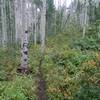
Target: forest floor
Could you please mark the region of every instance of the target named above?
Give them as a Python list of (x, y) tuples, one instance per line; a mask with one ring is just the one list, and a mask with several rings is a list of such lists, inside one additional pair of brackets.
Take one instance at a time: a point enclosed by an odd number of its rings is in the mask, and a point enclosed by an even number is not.
[[(20, 63), (20, 56), (21, 58), (20, 52), (20, 48), (17, 49), (13, 48), (6, 49), (0, 48), (0, 100), (100, 100), (100, 48), (99, 50), (100, 44), (97, 50), (93, 49), (94, 46), (90, 44), (83, 41), (82, 42), (82, 43), (78, 40), (78, 44), (75, 44), (75, 42), (73, 38), (71, 41), (71, 37), (69, 40), (69, 36), (67, 39), (68, 34), (59, 34), (56, 36), (50, 37), (46, 42), (46, 47), (44, 56), (41, 59), (40, 46), (40, 45), (33, 46), (33, 42), (29, 44), (29, 60), (28, 65), (30, 69), (33, 72), (28, 75), (19, 75), (16, 71)], [(82, 45), (82, 49), (80, 46)], [(88, 50), (86, 49), (89, 48)]]

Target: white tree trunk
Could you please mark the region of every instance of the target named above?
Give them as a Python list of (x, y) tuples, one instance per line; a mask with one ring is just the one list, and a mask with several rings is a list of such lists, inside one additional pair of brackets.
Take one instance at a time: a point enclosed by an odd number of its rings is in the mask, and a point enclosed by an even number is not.
[(41, 52), (43, 53), (45, 49), (45, 34), (46, 20), (46, 0), (43, 0), (43, 6), (41, 14), (41, 21), (40, 25), (41, 23), (40, 28), (40, 33), (41, 37), (40, 35), (41, 39)]
[(3, 47), (5, 47), (5, 43), (7, 40), (6, 36), (7, 38), (6, 26), (6, 21), (5, 8), (5, 0), (1, 0), (1, 4), (2, 8), (1, 6), (1, 12), (2, 24), (2, 41)]
[(22, 53), (21, 58), (21, 64), (19, 69), (21, 73), (27, 73), (28, 71), (28, 36), (29, 38), (28, 34), (29, 35), (28, 31), (29, 33), (28, 29), (29, 25), (30, 21), (29, 23), (30, 20), (28, 19), (29, 15), (28, 10), (29, 12), (27, 5), (27, 1), (25, 0), (21, 0), (21, 10), (20, 8), (21, 11), (19, 12), (22, 12), (19, 18), (22, 18), (20, 19), (21, 23), (21, 33), (22, 31), (21, 36), (21, 55)]
[(34, 33), (35, 31), (34, 36), (34, 43), (36, 46), (37, 38), (37, 9), (35, 4), (34, 7), (35, 13), (34, 11), (35, 15), (35, 23), (34, 21), (35, 26), (35, 30)]
[(82, 38), (85, 38), (86, 31), (87, 19), (87, 4), (85, 4), (85, 8), (84, 15), (84, 23), (83, 30), (83, 34)]

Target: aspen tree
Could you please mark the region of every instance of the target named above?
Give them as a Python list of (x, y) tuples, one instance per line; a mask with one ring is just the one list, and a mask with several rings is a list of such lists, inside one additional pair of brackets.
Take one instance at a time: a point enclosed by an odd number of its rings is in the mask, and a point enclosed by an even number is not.
[(1, 0), (1, 13), (2, 25), (2, 44), (4, 48), (6, 43), (5, 42), (7, 41), (7, 37), (6, 24), (6, 14), (5, 10), (6, 12), (5, 6), (5, 2), (6, 4), (5, 0)]
[(84, 21), (83, 30), (83, 34), (82, 38), (85, 38), (86, 31), (87, 19), (87, 8), (88, 4), (87, 6), (87, 0), (85, 2), (84, 15)]
[(43, 5), (41, 13), (41, 21), (40, 25), (41, 23), (40, 27), (40, 31), (41, 43), (41, 52), (43, 53), (45, 49), (45, 34), (46, 20), (46, 0), (41, 1), (43, 2)]
[(23, 10), (22, 17), (23, 17), (22, 21), (22, 25), (23, 31), (24, 31), (26, 32), (22, 33), (21, 40), (21, 64), (19, 69), (17, 70), (22, 73), (23, 73), (23, 74), (28, 72), (28, 36), (29, 38), (28, 34), (29, 36), (28, 29), (28, 14), (27, 16), (28, 12), (27, 9), (28, 9), (26, 4), (28, 3), (25, 1), (23, 1), (22, 4), (22, 12)]
[(36, 46), (37, 38), (37, 9), (35, 3), (34, 5), (34, 9), (35, 13), (34, 11), (35, 15), (35, 19), (34, 24), (35, 24), (35, 28), (34, 31), (35, 29), (34, 33), (35, 31), (34, 36), (34, 43)]

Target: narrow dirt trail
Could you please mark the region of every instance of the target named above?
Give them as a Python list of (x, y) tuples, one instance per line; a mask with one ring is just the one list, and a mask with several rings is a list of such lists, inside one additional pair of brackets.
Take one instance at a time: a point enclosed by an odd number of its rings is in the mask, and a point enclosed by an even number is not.
[(43, 57), (40, 61), (39, 67), (39, 71), (37, 77), (38, 75), (38, 88), (37, 86), (38, 91), (37, 96), (38, 96), (38, 100), (47, 100), (46, 89), (46, 82), (44, 77), (43, 76), (42, 65)]

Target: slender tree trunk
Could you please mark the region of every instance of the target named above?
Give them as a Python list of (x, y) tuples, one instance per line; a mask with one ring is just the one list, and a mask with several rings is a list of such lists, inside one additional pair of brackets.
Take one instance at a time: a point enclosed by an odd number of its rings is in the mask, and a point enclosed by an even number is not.
[(46, 20), (46, 0), (43, 0), (43, 6), (41, 14), (41, 20), (40, 33), (41, 31), (40, 36), (41, 34), (40, 38), (41, 36), (41, 52), (44, 53), (45, 47), (45, 34)]
[(1, 0), (0, 1), (0, 47), (2, 44), (2, 15), (1, 17), (2, 11), (1, 12), (2, 7)]
[[(57, 30), (56, 29), (57, 22), (56, 24), (57, 18), (57, 14), (55, 9), (55, 15), (54, 13), (55, 17), (55, 24), (54, 31), (55, 35)], [(56, 6), (56, 2), (55, 0), (55, 4)]]
[(5, 43), (7, 39), (6, 36), (7, 36), (6, 31), (6, 21), (5, 8), (5, 0), (1, 0), (1, 4), (2, 8), (1, 6), (1, 12), (2, 24), (2, 43), (3, 47), (5, 47)]
[(34, 43), (36, 46), (37, 38), (37, 9), (35, 4), (34, 6), (35, 10), (34, 8), (35, 12), (35, 28), (34, 39)]
[[(16, 44), (18, 41), (19, 36), (18, 33), (22, 34), (21, 33), (19, 30), (20, 23), (19, 22), (19, 15), (20, 15), (19, 11), (21, 7), (19, 7), (19, 5), (18, 0), (16, 0), (14, 1), (15, 11), (15, 27), (16, 31), (15, 34)], [(20, 1), (19, 0), (19, 2), (20, 2)], [(21, 21), (20, 20), (20, 22), (21, 22)]]
[[(87, 4), (85, 4), (85, 8), (84, 15), (84, 23), (83, 30), (83, 34), (82, 38), (85, 38), (86, 31), (87, 19)], [(87, 3), (87, 2), (86, 1), (86, 3)]]

